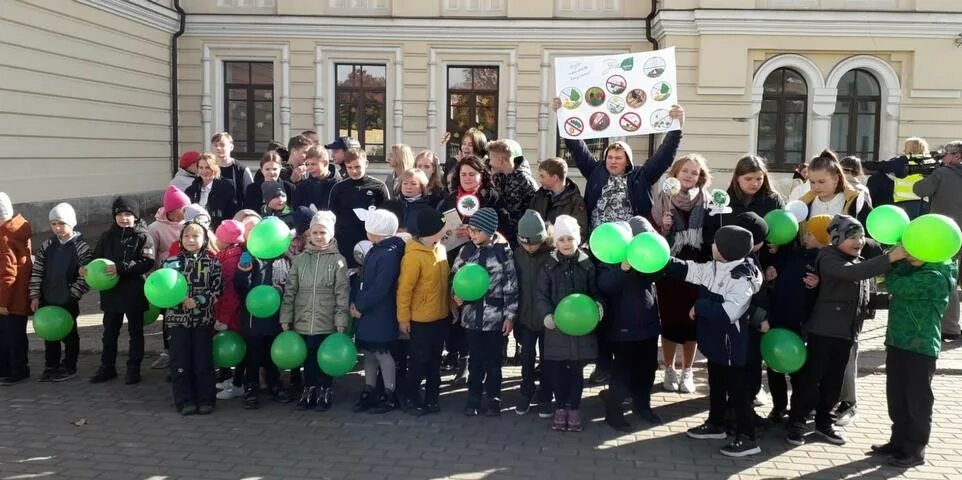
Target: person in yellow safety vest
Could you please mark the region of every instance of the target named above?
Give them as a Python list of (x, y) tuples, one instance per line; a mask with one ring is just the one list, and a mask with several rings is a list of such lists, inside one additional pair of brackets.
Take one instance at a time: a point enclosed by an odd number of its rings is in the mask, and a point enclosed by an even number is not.
[[(914, 193), (913, 186), (924, 177), (920, 174), (913, 174), (900, 178), (892, 174), (887, 174), (894, 182), (893, 200), (895, 205), (904, 209), (908, 214), (913, 219), (921, 214), (922, 204), (922, 199)], [(929, 156), (929, 146), (923, 138), (911, 137), (905, 141), (903, 151), (908, 160), (907, 165), (919, 165), (936, 162)]]

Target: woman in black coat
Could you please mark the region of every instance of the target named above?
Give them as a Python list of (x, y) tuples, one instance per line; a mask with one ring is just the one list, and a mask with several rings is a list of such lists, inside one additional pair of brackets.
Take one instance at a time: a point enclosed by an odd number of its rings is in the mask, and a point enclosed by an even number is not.
[(198, 177), (185, 192), (192, 202), (200, 205), (206, 209), (211, 217), (211, 229), (215, 230), (223, 220), (231, 218), (239, 208), (237, 201), (233, 184), (228, 180), (220, 178), (220, 169), (212, 155), (204, 153), (198, 161)]

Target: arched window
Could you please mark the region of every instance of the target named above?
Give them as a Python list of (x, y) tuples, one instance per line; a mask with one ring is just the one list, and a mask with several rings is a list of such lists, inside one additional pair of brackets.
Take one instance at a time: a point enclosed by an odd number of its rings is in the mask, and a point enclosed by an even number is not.
[(808, 86), (801, 74), (791, 68), (779, 68), (771, 73), (764, 82), (762, 103), (758, 119), (758, 135), (757, 152), (768, 160), (769, 168), (780, 170), (789, 170), (802, 161), (805, 155), (808, 100)]
[(879, 83), (873, 74), (861, 69), (853, 69), (844, 74), (838, 84), (838, 95), (831, 125), (831, 146), (840, 156), (855, 155), (864, 160), (878, 160), (881, 100)]

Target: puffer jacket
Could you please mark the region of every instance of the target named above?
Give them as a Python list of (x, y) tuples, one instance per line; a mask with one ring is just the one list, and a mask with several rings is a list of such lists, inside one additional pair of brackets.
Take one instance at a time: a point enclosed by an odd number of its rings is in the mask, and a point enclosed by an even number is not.
[(488, 272), (490, 279), (489, 287), (485, 296), (475, 301), (465, 301), (460, 309), (460, 320), (465, 329), (487, 331), (500, 331), (505, 320), (513, 321), (517, 318), (519, 300), (517, 271), (507, 241), (497, 232), (487, 244), (479, 246), (469, 242), (460, 251), (451, 269), (452, 278), (465, 263), (478, 263)]
[(325, 248), (319, 251), (309, 248), (295, 257), (290, 269), (280, 311), (280, 324), (292, 324), (293, 330), (303, 335), (316, 335), (333, 333), (338, 328), (347, 328), (350, 322), (349, 311), (349, 301), (350, 287), (345, 259), (339, 252), (335, 239)]
[(177, 326), (191, 328), (211, 327), (214, 323), (214, 307), (220, 295), (222, 287), (222, 281), (220, 265), (217, 260), (207, 253), (207, 240), (198, 253), (190, 253), (183, 250), (178, 255), (169, 258), (163, 263), (164, 267), (172, 268), (182, 273), (185, 277), (189, 286), (188, 297), (193, 299), (197, 304), (196, 308), (187, 310), (182, 303), (166, 310), (164, 318), (168, 326)]
[(382, 344), (396, 340), (398, 335), (397, 305), (396, 307), (398, 280), (402, 257), (406, 248), (403, 239), (396, 237), (389, 237), (374, 245), (366, 256), (360, 272), (360, 281), (359, 288), (354, 300), (355, 308), (362, 314), (356, 323), (356, 337), (359, 343)]
[[(549, 314), (553, 315), (558, 303), (570, 294), (578, 293), (585, 294), (594, 299), (599, 298), (597, 287), (596, 268), (587, 254), (579, 249), (573, 257), (566, 257), (556, 250), (550, 253), (548, 264), (539, 276), (536, 302), (538, 314), (544, 319)], [(572, 336), (555, 329), (545, 329), (545, 342), (543, 360), (591, 360), (597, 357), (597, 340), (593, 332), (582, 336)]]
[(22, 215), (18, 214), (0, 226), (0, 307), (6, 308), (11, 315), (27, 316), (31, 314), (29, 306), (29, 287), (32, 270), (31, 247), (31, 239), (32, 232), (29, 223)]
[(538, 313), (535, 300), (538, 286), (538, 278), (551, 259), (550, 254), (554, 248), (549, 243), (543, 243), (539, 249), (533, 253), (529, 253), (521, 246), (516, 247), (513, 255), (517, 268), (517, 273), (519, 281), (519, 322), (530, 330), (536, 332), (544, 331), (544, 316)]
[(231, 245), (217, 253), (215, 257), (221, 266), (223, 291), (215, 307), (215, 319), (233, 331), (240, 331), (240, 319), (242, 298), (235, 287), (234, 278), (238, 271), (239, 261), (244, 251), (243, 247), (239, 245)]
[(431, 248), (417, 240), (407, 242), (401, 264), (397, 292), (397, 319), (400, 324), (412, 322), (427, 323), (445, 319), (449, 313), (448, 280), (450, 269), (446, 256), (445, 248), (440, 243)]
[(820, 279), (818, 295), (812, 311), (811, 317), (805, 328), (805, 333), (847, 340), (855, 340), (861, 330), (863, 320), (871, 317), (869, 306), (871, 283), (874, 277), (888, 273), (892, 266), (887, 255), (882, 255), (863, 262), (858, 258), (849, 256), (832, 245), (820, 250), (816, 258), (816, 273)]
[(119, 313), (148, 310), (148, 304), (143, 289), (146, 274), (154, 268), (155, 246), (143, 222), (138, 220), (132, 228), (122, 228), (115, 223), (102, 235), (95, 248), (93, 258), (105, 258), (112, 261), (116, 264), (119, 281), (115, 288), (100, 292), (101, 308), (104, 312)]
[[(872, 209), (872, 205), (867, 194), (863, 194), (860, 190), (850, 186), (843, 191), (845, 202), (841, 214), (849, 215), (857, 219), (862, 225), (866, 224), (867, 218)], [(810, 211), (816, 196), (814, 192), (810, 191), (802, 196), (799, 200), (807, 205)]]
[(184, 224), (183, 221), (174, 222), (168, 219), (164, 208), (160, 206), (155, 215), (155, 221), (148, 225), (147, 230), (153, 241), (156, 250), (155, 259), (155, 265), (160, 266), (169, 255), (172, 245), (177, 244), (180, 238), (180, 234)]
[(942, 263), (928, 263), (916, 268), (904, 260), (895, 265), (886, 277), (886, 285), (890, 296), (889, 313), (886, 334), (885, 345), (937, 358), (941, 349), (941, 319), (948, 305), (950, 291), (956, 288), (958, 269), (956, 263), (950, 260)]
[(598, 268), (598, 285), (600, 292), (606, 296), (606, 327), (603, 333), (610, 341), (618, 342), (641, 341), (657, 337), (661, 332), (658, 305), (655, 294), (655, 281), (661, 276), (643, 274), (633, 269), (626, 272), (622, 270), (620, 264), (600, 264)]
[[(280, 289), (282, 297), (289, 276), (290, 264), (283, 256), (275, 259), (265, 260), (252, 257), (252, 267), (250, 271), (244, 272), (238, 269), (233, 280), (238, 296), (245, 299), (250, 291), (256, 286), (267, 285)], [(244, 336), (274, 336), (281, 332), (279, 320), (279, 310), (268, 318), (254, 317), (247, 309), (246, 302), (240, 302), (240, 330)]]

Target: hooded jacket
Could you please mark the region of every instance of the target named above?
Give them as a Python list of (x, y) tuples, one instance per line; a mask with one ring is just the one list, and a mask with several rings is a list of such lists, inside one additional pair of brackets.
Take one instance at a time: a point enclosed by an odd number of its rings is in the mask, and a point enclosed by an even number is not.
[[(859, 220), (862, 225), (866, 224), (868, 214), (872, 211), (872, 206), (866, 195), (856, 188), (850, 186), (842, 192), (844, 196), (845, 202), (841, 212), (840, 213), (851, 216)], [(802, 196), (799, 200), (806, 204), (811, 212), (811, 207), (817, 195), (811, 191)]]
[(935, 213), (945, 215), (955, 220), (957, 224), (962, 225), (962, 184), (962, 163), (939, 168), (913, 185), (914, 194), (928, 198), (930, 213)]
[[(578, 293), (587, 295), (593, 299), (598, 298), (596, 271), (594, 264), (585, 252), (579, 249), (572, 257), (563, 256), (556, 250), (550, 253), (548, 263), (539, 276), (536, 297), (536, 305), (538, 313), (543, 320), (549, 314), (553, 315), (558, 303), (568, 295)], [(545, 330), (543, 359), (556, 361), (565, 360), (576, 360), (580, 361), (591, 360), (597, 357), (597, 339), (594, 332), (580, 336), (567, 335), (556, 328)]]
[(215, 257), (220, 265), (221, 270), (223, 290), (215, 306), (215, 319), (233, 331), (240, 331), (240, 319), (242, 298), (238, 292), (234, 283), (234, 278), (238, 272), (238, 265), (245, 248), (239, 245), (232, 245), (216, 253)]
[(7, 309), (10, 315), (26, 316), (31, 314), (29, 306), (29, 288), (32, 267), (31, 250), (31, 239), (32, 231), (30, 225), (22, 215), (17, 214), (0, 226), (0, 307)]
[(105, 258), (112, 261), (116, 264), (119, 281), (114, 288), (101, 292), (101, 308), (104, 312), (119, 313), (146, 311), (149, 306), (143, 291), (145, 275), (153, 269), (155, 264), (154, 257), (156, 253), (154, 244), (143, 222), (138, 219), (132, 228), (123, 228), (115, 223), (102, 235), (95, 248), (93, 258)]
[(406, 243), (401, 264), (397, 292), (397, 321), (402, 324), (411, 322), (426, 323), (443, 320), (449, 315), (448, 278), (450, 271), (445, 249), (442, 245), (437, 244), (433, 247), (429, 247), (415, 239)]
[(55, 236), (44, 241), (39, 249), (35, 251), (35, 255), (30, 283), (30, 298), (39, 300), (42, 305), (64, 306), (71, 303), (76, 303), (89, 291), (89, 287), (79, 272), (80, 267), (89, 263), (92, 259), (90, 247), (79, 232), (75, 232), (69, 240), (62, 242)]
[(949, 292), (957, 287), (958, 266), (953, 262), (929, 263), (916, 267), (904, 261), (894, 265), (886, 277), (886, 285), (890, 296), (889, 313), (886, 334), (885, 345), (937, 358), (941, 349), (941, 319), (945, 312), (949, 301)]
[(464, 302), (460, 309), (460, 320), (465, 329), (487, 331), (500, 331), (505, 320), (516, 320), (518, 312), (518, 279), (516, 269), (508, 243), (501, 234), (496, 233), (487, 244), (479, 246), (469, 242), (462, 247), (451, 269), (452, 278), (462, 266), (468, 263), (476, 263), (486, 269), (490, 278), (489, 287), (485, 296), (478, 300)]
[(186, 191), (187, 188), (191, 186), (195, 179), (199, 177), (195, 174), (180, 167), (168, 185), (177, 187), (181, 192)]
[(519, 288), (519, 322), (531, 331), (540, 332), (544, 330), (544, 316), (539, 314), (536, 304), (536, 298), (539, 277), (551, 259), (550, 255), (553, 250), (551, 243), (545, 242), (534, 253), (530, 253), (521, 246), (515, 248), (513, 256), (516, 264)]
[(361, 348), (367, 346), (375, 348), (384, 347), (398, 338), (397, 295), (398, 280), (401, 264), (401, 260), (406, 248), (403, 239), (396, 237), (389, 237), (374, 245), (365, 257), (360, 273), (359, 287), (354, 299), (355, 308), (362, 314), (355, 324), (356, 337)]
[(589, 218), (597, 206), (603, 189), (611, 176), (606, 167), (605, 160), (608, 151), (615, 145), (619, 146), (626, 152), (628, 163), (625, 174), (627, 176), (628, 198), (633, 215), (650, 216), (652, 204), (652, 187), (670, 166), (678, 149), (681, 137), (681, 131), (671, 131), (666, 134), (660, 146), (648, 162), (643, 165), (634, 165), (632, 150), (625, 142), (614, 142), (605, 149), (601, 159), (594, 158), (584, 141), (565, 139), (566, 146), (579, 169), (587, 181), (585, 193), (586, 208)]
[(872, 280), (877, 276), (885, 274), (891, 269), (891, 264), (887, 255), (882, 255), (863, 262), (860, 258), (848, 256), (833, 245), (820, 249), (816, 259), (816, 273), (820, 279), (817, 299), (814, 305), (811, 317), (806, 326), (806, 333), (846, 340), (855, 340), (861, 330), (863, 320), (873, 317), (869, 309), (870, 292)]
[(184, 221), (172, 221), (167, 218), (165, 209), (160, 206), (155, 215), (155, 221), (148, 226), (147, 230), (151, 237), (155, 247), (156, 252), (155, 264), (160, 266), (168, 256), (172, 245), (179, 243), (180, 233), (184, 225)]
[(164, 263), (165, 267), (172, 268), (180, 272), (185, 276), (189, 288), (187, 296), (195, 301), (197, 305), (194, 309), (187, 309), (182, 303), (166, 310), (164, 319), (168, 326), (173, 326), (191, 328), (203, 328), (212, 326), (215, 320), (214, 309), (222, 290), (222, 278), (220, 265), (215, 258), (208, 254), (209, 235), (207, 230), (203, 228), (204, 238), (201, 248), (195, 253), (186, 252), (181, 243), (180, 253), (173, 257), (168, 258)]
[(319, 250), (309, 248), (294, 258), (289, 272), (280, 310), (280, 324), (292, 324), (294, 330), (303, 335), (316, 335), (333, 333), (337, 327), (347, 328), (349, 324), (349, 299), (350, 289), (346, 262), (340, 252), (335, 239), (326, 248)]
[(331, 190), (329, 208), (336, 216), (337, 220), (334, 233), (341, 254), (346, 260), (349, 267), (353, 268), (359, 266), (353, 255), (353, 249), (357, 242), (366, 239), (366, 233), (363, 222), (353, 210), (358, 209), (368, 209), (379, 208), (383, 202), (390, 198), (387, 188), (383, 182), (368, 175), (358, 179), (346, 178), (337, 183)]
[(561, 215), (568, 215), (574, 217), (577, 221), (581, 232), (589, 232), (588, 214), (585, 200), (582, 196), (579, 187), (570, 178), (566, 178), (564, 191), (556, 195), (551, 191), (541, 187), (534, 195), (528, 208), (537, 211), (547, 223), (553, 224), (556, 218)]
[[(283, 295), (289, 275), (290, 265), (284, 256), (275, 259), (265, 260), (252, 257), (252, 267), (250, 271), (244, 272), (239, 270), (235, 273), (233, 281), (239, 298), (245, 299), (250, 291), (256, 286), (265, 285), (280, 289), (280, 294)], [(242, 334), (246, 337), (253, 336), (273, 336), (279, 334), (281, 330), (279, 321), (280, 309), (268, 318), (254, 317), (247, 309), (246, 302), (240, 302), (240, 325)]]

